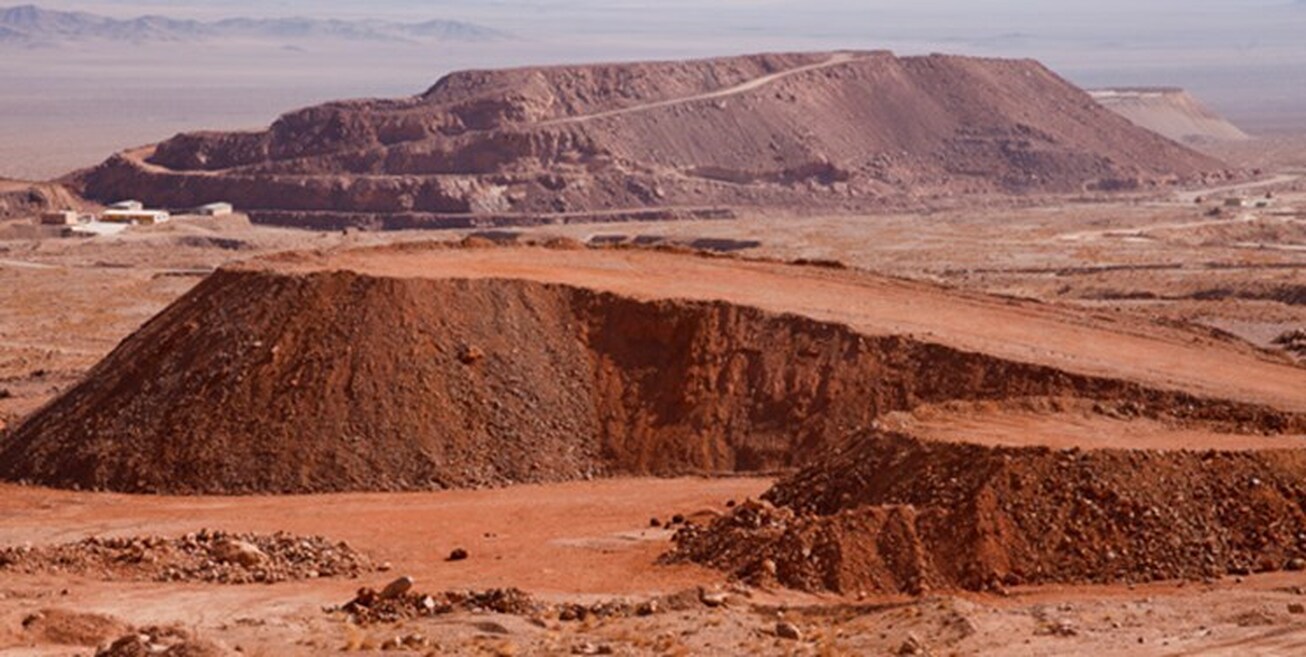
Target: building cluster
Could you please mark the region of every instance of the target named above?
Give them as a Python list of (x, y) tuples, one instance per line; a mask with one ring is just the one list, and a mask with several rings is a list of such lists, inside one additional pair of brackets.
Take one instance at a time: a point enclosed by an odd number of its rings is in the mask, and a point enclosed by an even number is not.
[(1254, 199), (1242, 197), (1234, 197), (1226, 198), (1223, 205), (1228, 208), (1253, 208), (1264, 209), (1272, 206), (1272, 196), (1267, 196), (1266, 198)]
[[(71, 210), (63, 210), (44, 212), (39, 219), (43, 225), (64, 227), (66, 235), (101, 235), (118, 233), (130, 226), (145, 225), (155, 225), (168, 222), (172, 219), (172, 214), (165, 210), (148, 208), (140, 201), (126, 200), (111, 204), (98, 213), (82, 213)], [(217, 217), (230, 215), (235, 211), (230, 203), (218, 202), (201, 206), (186, 214), (207, 217)]]

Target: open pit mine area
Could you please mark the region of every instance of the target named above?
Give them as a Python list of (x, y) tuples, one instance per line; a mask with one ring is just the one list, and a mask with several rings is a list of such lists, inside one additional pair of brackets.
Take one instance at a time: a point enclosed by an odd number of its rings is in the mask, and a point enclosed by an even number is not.
[[(459, 243), (420, 242), (275, 253), (220, 267), (141, 326), (79, 380), (13, 426), (0, 442), (0, 509), (0, 618), (14, 644), (118, 649), (230, 651), (231, 646), (277, 646), (278, 655), (390, 649), (429, 654), (662, 654), (668, 652), (986, 652), (1010, 631), (1029, 636), (1028, 653), (1210, 644), (1209, 609), (1230, 610), (1220, 631), (1268, 648), (1306, 640), (1290, 619), (1306, 558), (1306, 370), (1282, 357), (1189, 329), (835, 267), (662, 248), (590, 247), (559, 238), (501, 246), (474, 237)], [(1163, 614), (1185, 633), (1166, 632), (1151, 614)], [(1262, 616), (1234, 613), (1254, 600)], [(1148, 602), (1119, 604), (1137, 590)]]

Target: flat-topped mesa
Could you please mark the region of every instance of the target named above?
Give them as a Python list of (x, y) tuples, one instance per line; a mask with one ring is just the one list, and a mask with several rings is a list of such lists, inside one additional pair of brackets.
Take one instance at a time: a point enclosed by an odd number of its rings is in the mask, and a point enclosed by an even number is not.
[(1075, 193), (1087, 189), (1132, 189), (1223, 174), (1223, 164), (1144, 130), (1102, 108), (1083, 92), (1034, 61), (937, 56), (899, 58), (883, 51), (762, 55), (689, 61), (528, 68), (451, 73), (420, 97), (338, 102), (287, 113), (261, 133), (185, 133), (144, 151), (120, 155), (78, 178), (91, 198), (134, 197), (161, 206), (191, 206), (220, 198), (288, 223), (313, 215), (465, 214), (504, 217), (558, 213), (601, 213), (638, 208), (764, 206), (846, 209), (964, 194)]
[[(1220, 344), (1193, 343), (1193, 334), (1133, 336), (1034, 304), (1022, 305), (845, 271), (637, 250), (471, 249), (409, 247), (288, 255), (218, 271), (127, 339), (77, 386), (30, 417), (0, 444), (0, 477), (58, 486), (183, 493), (294, 492), (462, 487), (615, 475), (758, 472), (800, 465), (843, 444), (848, 435), (886, 413), (954, 400), (983, 401), (1035, 396), (1084, 399), (1110, 406), (1127, 402), (1139, 416), (1230, 433), (1277, 434), (1306, 431), (1305, 371)], [(1203, 366), (1244, 370), (1248, 379), (1205, 388)], [(1191, 369), (1165, 378), (1147, 374), (1167, 362), (1191, 362)], [(1096, 361), (1089, 357), (1105, 343), (1115, 344)]]

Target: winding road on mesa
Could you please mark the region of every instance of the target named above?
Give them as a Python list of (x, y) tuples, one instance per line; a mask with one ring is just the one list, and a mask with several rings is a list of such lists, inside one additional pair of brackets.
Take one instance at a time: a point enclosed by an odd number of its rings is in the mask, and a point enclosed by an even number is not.
[(825, 61), (776, 72), (730, 87), (711, 92), (653, 102), (612, 110), (585, 115), (566, 117), (539, 122), (535, 125), (546, 127), (579, 123), (652, 110), (683, 104), (720, 99), (743, 94), (792, 76), (845, 64), (867, 58), (867, 56), (844, 52), (837, 53)]

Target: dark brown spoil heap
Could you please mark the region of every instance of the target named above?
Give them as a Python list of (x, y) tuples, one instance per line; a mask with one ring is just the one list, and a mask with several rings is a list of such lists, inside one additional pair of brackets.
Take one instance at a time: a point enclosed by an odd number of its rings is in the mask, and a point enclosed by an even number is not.
[(263, 132), (177, 135), (147, 154), (115, 157), (77, 177), (76, 184), (92, 199), (136, 198), (164, 207), (189, 207), (216, 200), (232, 201), (259, 220), (317, 225), (391, 225), (391, 215), (407, 226), (455, 226), (449, 215), (478, 216), (503, 224), (558, 213), (607, 213), (625, 209), (755, 206), (842, 210), (882, 206), (885, 202), (992, 193), (1079, 193), (1086, 190), (1136, 190), (1167, 183), (1225, 176), (1223, 164), (1131, 124), (1035, 61), (942, 56), (900, 58), (884, 52), (759, 55), (690, 61), (571, 66), (454, 73), (422, 96), (407, 99), (336, 102), (288, 113)]
[(767, 471), (807, 463), (886, 412), (932, 402), (1040, 396), (1127, 402), (1139, 416), (1201, 420), (1239, 431), (1276, 433), (1303, 426), (1303, 418), (1252, 405), (1210, 400), (966, 352), (901, 336), (866, 336), (844, 326), (719, 302), (645, 301), (568, 286), (512, 280), (399, 279), (338, 272), (287, 274), (261, 270), (225, 270), (214, 274), (131, 336), (71, 390), (0, 439), (0, 478), (48, 485), (134, 492), (220, 493), (422, 489), (569, 480), (597, 475)]
[(691, 527), (678, 532), (676, 549), (666, 559), (702, 562), (758, 584), (776, 584), (813, 591), (917, 593), (939, 588), (990, 590), (1020, 584), (1133, 582), (1178, 578), (1197, 578), (1280, 569), (1306, 554), (1306, 452), (1299, 450), (1240, 452), (1158, 452), (1137, 450), (1063, 451), (1041, 448), (996, 448), (966, 444), (924, 442), (901, 434), (870, 434), (845, 451), (830, 456), (781, 481), (758, 502), (748, 502), (706, 528)]

